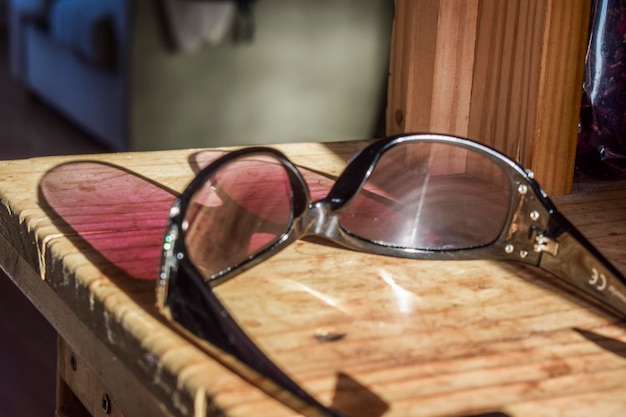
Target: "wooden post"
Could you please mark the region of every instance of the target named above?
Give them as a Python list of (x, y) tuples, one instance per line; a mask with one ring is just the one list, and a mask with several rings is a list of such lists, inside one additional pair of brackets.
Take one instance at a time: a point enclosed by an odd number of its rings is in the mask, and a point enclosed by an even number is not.
[(573, 180), (578, 117), (579, 113), (590, 7), (590, 0), (396, 0), (396, 13), (392, 43), (387, 129), (389, 134), (422, 131), (445, 133), (468, 137), (494, 147), (531, 169), (548, 192), (558, 194), (570, 192)]
[(123, 417), (126, 415), (114, 397), (111, 397), (96, 374), (87, 365), (82, 359), (75, 355), (65, 341), (59, 335), (57, 347), (57, 368), (58, 372), (57, 391), (57, 404), (56, 417), (72, 417), (95, 416)]

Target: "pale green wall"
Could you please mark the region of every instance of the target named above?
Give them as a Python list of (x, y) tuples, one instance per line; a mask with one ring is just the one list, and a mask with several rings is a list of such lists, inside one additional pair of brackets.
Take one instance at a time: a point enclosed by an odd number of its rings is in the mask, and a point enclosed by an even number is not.
[(217, 46), (208, 46), (195, 53), (175, 53), (168, 49), (163, 32), (164, 28), (151, 0), (136, 0), (131, 98), (132, 102), (131, 147), (136, 150), (142, 150), (308, 141), (330, 141), (373, 137), (384, 103), (393, 12), (393, 0), (258, 0), (256, 7), (256, 35), (252, 44), (239, 44), (227, 41)]

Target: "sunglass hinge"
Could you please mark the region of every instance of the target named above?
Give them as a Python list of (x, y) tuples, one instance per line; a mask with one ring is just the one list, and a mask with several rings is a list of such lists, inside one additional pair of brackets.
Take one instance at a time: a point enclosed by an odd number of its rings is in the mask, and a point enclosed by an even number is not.
[(559, 247), (559, 243), (555, 240), (542, 234), (538, 234), (535, 238), (535, 242), (534, 249), (536, 253), (545, 252), (549, 253), (554, 256), (558, 255)]

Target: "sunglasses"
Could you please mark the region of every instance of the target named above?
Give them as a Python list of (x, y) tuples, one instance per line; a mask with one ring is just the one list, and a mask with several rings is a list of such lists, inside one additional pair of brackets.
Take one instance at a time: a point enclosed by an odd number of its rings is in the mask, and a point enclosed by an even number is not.
[(310, 415), (339, 416), (344, 414), (322, 404), (305, 391), (259, 349), (229, 313), (212, 289), (276, 254), (295, 240), (308, 235), (320, 236), (347, 248), (368, 253), (414, 259), (439, 260), (462, 260), (481, 259), (515, 261), (536, 266), (551, 273), (619, 316), (626, 316), (626, 279), (556, 208), (528, 170), (491, 148), (463, 138), (431, 134), (415, 134), (384, 138), (373, 143), (358, 153), (334, 182), (323, 176), (309, 177), (310, 171), (298, 168), (276, 149), (261, 147), (247, 148), (228, 153), (211, 163), (199, 173), (173, 205), (164, 242), (161, 272), (157, 285), (157, 303), (162, 312), (185, 330), (219, 348), (271, 381), (275, 386), (289, 394), (289, 405)]

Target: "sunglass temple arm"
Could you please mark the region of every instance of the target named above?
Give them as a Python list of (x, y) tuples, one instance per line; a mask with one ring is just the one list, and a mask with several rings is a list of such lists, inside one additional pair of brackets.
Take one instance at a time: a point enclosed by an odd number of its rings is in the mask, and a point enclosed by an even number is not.
[(626, 280), (622, 274), (600, 254), (582, 234), (564, 217), (559, 212), (551, 213), (549, 231), (542, 236), (538, 237), (535, 250), (541, 253), (539, 267), (549, 272), (587, 294), (615, 313), (621, 318), (626, 318)]

